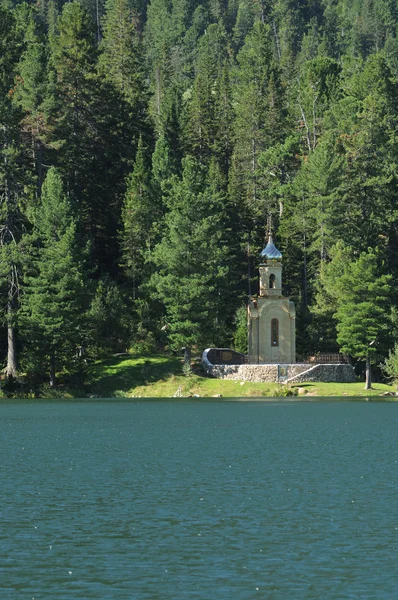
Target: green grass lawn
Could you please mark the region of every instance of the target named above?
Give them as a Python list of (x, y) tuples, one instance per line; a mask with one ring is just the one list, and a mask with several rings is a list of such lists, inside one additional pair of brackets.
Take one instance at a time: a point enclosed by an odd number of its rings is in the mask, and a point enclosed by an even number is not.
[[(286, 395), (289, 389), (285, 386), (269, 383), (255, 383), (230, 380), (219, 380), (201, 376), (196, 374), (186, 378), (182, 373), (182, 358), (162, 354), (145, 356), (141, 355), (123, 355), (97, 362), (90, 368), (89, 383), (89, 389), (93, 395), (103, 397), (171, 397), (175, 396), (188, 397), (192, 396), (211, 397), (219, 395), (223, 397), (269, 397)], [(373, 384), (375, 389), (365, 392), (363, 382), (349, 384), (329, 383), (314, 383), (298, 384), (291, 387), (291, 394), (297, 394), (301, 397), (336, 396), (379, 396), (385, 392), (394, 391), (392, 386), (381, 384)]]
[(219, 394), (224, 397), (257, 396), (264, 396), (277, 395), (284, 391), (283, 387), (266, 383), (253, 383), (225, 380), (218, 380), (193, 374), (188, 377), (182, 375), (182, 359), (161, 354), (146, 356), (138, 355), (122, 356), (97, 362), (91, 369), (89, 386), (93, 394), (103, 397), (171, 397), (178, 395), (185, 397), (197, 395), (204, 397), (211, 397)]
[(380, 383), (373, 384), (373, 389), (365, 391), (364, 388), (364, 382), (346, 383), (332, 383), (321, 382), (317, 383), (309, 383), (297, 384), (295, 387), (299, 389), (299, 395), (320, 396), (379, 396), (386, 392), (393, 392), (396, 390), (393, 386)]

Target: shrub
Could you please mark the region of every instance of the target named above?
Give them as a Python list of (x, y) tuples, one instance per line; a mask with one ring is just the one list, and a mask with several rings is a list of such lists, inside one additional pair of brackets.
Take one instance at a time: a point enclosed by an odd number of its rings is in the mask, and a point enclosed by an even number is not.
[(398, 384), (398, 343), (396, 343), (393, 349), (389, 351), (389, 356), (385, 360), (381, 367), (387, 378), (394, 382), (396, 384)]
[(242, 306), (237, 309), (235, 317), (234, 349), (239, 352), (247, 355), (248, 349), (248, 337), (247, 314), (247, 310), (246, 306)]

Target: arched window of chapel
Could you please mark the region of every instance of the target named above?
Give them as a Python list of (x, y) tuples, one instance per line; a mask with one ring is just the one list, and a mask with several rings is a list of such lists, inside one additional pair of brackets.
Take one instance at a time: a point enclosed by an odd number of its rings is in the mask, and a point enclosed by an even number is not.
[(275, 289), (276, 285), (276, 278), (275, 274), (271, 274), (269, 278), (269, 288), (271, 289)]
[(279, 323), (278, 319), (274, 318), (271, 321), (271, 346), (275, 347), (279, 345)]

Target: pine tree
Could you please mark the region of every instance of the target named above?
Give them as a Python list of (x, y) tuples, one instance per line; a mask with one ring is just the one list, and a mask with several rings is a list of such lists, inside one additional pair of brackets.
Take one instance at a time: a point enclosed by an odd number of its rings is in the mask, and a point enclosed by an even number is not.
[(145, 83), (144, 64), (141, 41), (138, 30), (138, 22), (131, 10), (127, 0), (107, 0), (105, 16), (103, 20), (103, 36), (100, 48), (101, 52), (99, 59), (99, 70), (105, 80), (111, 83), (120, 93), (130, 108), (136, 142), (143, 131), (147, 134), (148, 125), (146, 121), (146, 107), (147, 101)]
[(61, 178), (56, 169), (50, 168), (43, 185), (41, 202), (34, 217), (33, 246), (33, 257), (26, 278), (25, 294), (22, 300), (22, 321), (27, 357), (28, 368), (36, 373), (44, 368), (49, 374), (50, 387), (56, 387), (56, 372), (66, 368), (71, 371), (79, 349), (84, 339), (84, 316), (87, 300), (87, 283), (85, 279), (84, 256), (79, 247), (76, 224), (71, 204), (64, 192)]
[(398, 343), (395, 343), (394, 347), (390, 351), (388, 356), (382, 365), (382, 369), (388, 379), (395, 383), (396, 387), (398, 384)]
[(224, 96), (224, 110), (226, 107), (228, 113), (228, 103), (229, 99), (225, 98), (226, 88), (226, 81), (223, 82), (223, 91), (219, 90), (224, 66), (226, 59), (226, 36), (225, 31), (220, 25), (212, 24), (200, 40), (198, 51), (198, 55), (196, 63), (196, 75), (187, 109), (185, 133), (187, 152), (197, 158), (204, 163), (209, 163), (213, 152), (218, 142), (219, 129), (222, 125), (219, 113), (221, 107), (220, 91)]
[(24, 220), (20, 206), (23, 195), (23, 188), (26, 178), (23, 171), (22, 144), (20, 138), (19, 126), (21, 117), (20, 112), (11, 101), (13, 90), (13, 81), (22, 39), (21, 33), (18, 29), (17, 22), (10, 11), (0, 8), (0, 269), (1, 277), (0, 281), (1, 315), (7, 330), (7, 361), (6, 372), (7, 376), (15, 377), (17, 370), (16, 320), (20, 290), (20, 263), (19, 242), (23, 232)]
[(291, 75), (293, 69), (294, 61), (300, 49), (300, 42), (305, 31), (305, 24), (304, 11), (308, 4), (306, 0), (277, 0), (274, 4), (272, 17), (273, 19), (273, 30), (274, 38), (278, 59)]
[(234, 153), (236, 157), (242, 164), (242, 171), (245, 172), (246, 192), (247, 203), (255, 210), (259, 198), (258, 181), (258, 160), (260, 153), (267, 148), (267, 100), (268, 84), (272, 59), (272, 54), (269, 29), (261, 23), (257, 22), (237, 58), (239, 66), (236, 72), (236, 83), (233, 90), (233, 98), (236, 116), (235, 121), (235, 144)]
[(217, 80), (215, 92), (214, 117), (215, 123), (215, 130), (214, 139), (212, 147), (212, 153), (216, 160), (222, 172), (227, 176), (230, 168), (233, 145), (233, 118), (232, 95), (231, 87), (229, 78), (228, 63), (225, 61), (220, 75)]
[(266, 189), (265, 182), (260, 164), (260, 158), (267, 149), (282, 142), (286, 133), (286, 102), (279, 69), (273, 61), (271, 34), (269, 27), (260, 22), (256, 22), (251, 33), (246, 39), (245, 44), (237, 57), (238, 65), (235, 74), (235, 84), (233, 88), (233, 102), (235, 114), (234, 125), (234, 139), (235, 137), (233, 168), (238, 175), (233, 175), (233, 180), (241, 180), (239, 186), (244, 206), (239, 209), (247, 220), (245, 227), (247, 242), (255, 254), (264, 240), (264, 229), (269, 211), (264, 193)]
[(124, 204), (122, 212), (123, 229), (121, 235), (122, 263), (126, 275), (131, 283), (133, 300), (137, 297), (138, 290), (144, 279), (147, 271), (146, 259), (156, 243), (156, 222), (161, 217), (160, 206), (156, 204), (149, 170), (146, 160), (142, 139), (140, 138), (133, 171), (128, 181)]
[(99, 272), (114, 272), (118, 257), (117, 230), (119, 225), (125, 178), (138, 139), (131, 129), (131, 121), (124, 119), (129, 114), (124, 101), (114, 87), (101, 79), (97, 72), (97, 49), (93, 27), (88, 16), (77, 2), (65, 5), (57, 24), (58, 33), (54, 37), (51, 44), (52, 50), (50, 60), (55, 72), (55, 107), (52, 119), (54, 128), (51, 143), (55, 151), (54, 161), (61, 171), (68, 191), (78, 206), (84, 233), (91, 242), (93, 261)]
[(145, 30), (145, 43), (147, 50), (147, 57), (151, 70), (150, 76), (152, 97), (151, 106), (151, 113), (156, 123), (158, 132), (162, 132), (161, 125), (164, 101), (167, 94), (171, 74), (170, 55), (171, 49), (175, 43), (175, 34), (171, 14), (171, 4), (170, 0), (154, 0), (148, 5), (147, 16), (147, 20)]
[(190, 349), (194, 346), (201, 346), (219, 343), (225, 335), (226, 318), (224, 289), (228, 289), (228, 247), (224, 244), (223, 217), (223, 206), (220, 202), (220, 198), (206, 183), (206, 175), (202, 166), (190, 156), (183, 160), (183, 179), (174, 178), (168, 199), (169, 211), (165, 219), (164, 237), (154, 250), (152, 257), (156, 270), (151, 278), (150, 284), (153, 295), (165, 305), (169, 341), (172, 348), (179, 350), (183, 347), (187, 348), (186, 360), (189, 360)]
[(30, 168), (35, 185), (36, 196), (40, 194), (43, 176), (43, 164), (45, 160), (45, 149), (48, 143), (51, 130), (49, 122), (49, 114), (51, 110), (52, 100), (47, 72), (46, 46), (38, 31), (34, 16), (31, 14), (25, 36), (26, 49), (22, 55), (17, 68), (18, 72), (13, 97), (14, 103), (23, 109), (24, 115), (21, 125), (24, 137), (26, 138), (27, 152), (30, 158)]
[(95, 293), (86, 317), (87, 338), (88, 354), (95, 358), (117, 352), (125, 351), (128, 341), (129, 326), (131, 322), (131, 313), (125, 302), (119, 286), (107, 275), (99, 279), (96, 288)]
[(95, 87), (98, 82), (95, 76), (97, 53), (93, 27), (87, 15), (77, 1), (65, 5), (57, 23), (57, 34), (51, 38), (51, 50), (50, 63), (55, 73), (55, 104), (53, 120), (54, 126), (52, 145), (57, 149), (64, 174), (68, 191), (74, 195), (76, 199), (82, 200), (82, 192), (86, 185), (85, 179), (91, 157), (90, 146), (97, 133), (95, 124), (99, 116), (94, 114)]
[(371, 249), (362, 253), (356, 260), (351, 258), (352, 253), (341, 245), (336, 248), (331, 262), (323, 265), (320, 274), (320, 283), (327, 295), (331, 298), (334, 309), (334, 317), (337, 323), (337, 341), (343, 352), (347, 352), (355, 358), (366, 361), (366, 380), (365, 389), (371, 389), (371, 364), (375, 359), (379, 350), (378, 345), (391, 325), (390, 313), (388, 307), (391, 290), (390, 286), (391, 275), (383, 273), (382, 265), (377, 253)]
[(396, 219), (395, 210), (395, 199), (397, 192), (397, 182), (393, 174), (398, 166), (398, 155), (396, 146), (397, 106), (394, 82), (384, 57), (376, 55), (369, 58), (363, 70), (344, 77), (345, 97), (333, 106), (331, 120), (331, 132), (335, 140), (335, 154), (339, 156), (340, 173), (336, 183), (335, 193), (338, 200), (333, 204), (330, 216), (335, 239), (340, 239), (362, 251), (369, 247), (384, 247), (386, 240), (395, 239), (394, 232)]
[(339, 77), (341, 68), (338, 62), (326, 57), (321, 56), (308, 61), (302, 66), (296, 90), (295, 98), (296, 116), (299, 127), (302, 132), (305, 148), (305, 152), (311, 153), (315, 148), (322, 131), (323, 118), (325, 113), (331, 104), (337, 100), (339, 96)]
[[(245, 40), (245, 39), (250, 33), (256, 20), (261, 20), (264, 22), (266, 16), (261, 9), (260, 2), (256, 2), (252, 0), (240, 0), (239, 2), (233, 34), (233, 39), (237, 50), (239, 51)], [(266, 6), (270, 3), (264, 1), (262, 4)]]
[(162, 191), (166, 191), (167, 182), (177, 171), (177, 166), (172, 156), (166, 134), (163, 134), (158, 137), (152, 157), (152, 175), (155, 188), (155, 192), (160, 198)]

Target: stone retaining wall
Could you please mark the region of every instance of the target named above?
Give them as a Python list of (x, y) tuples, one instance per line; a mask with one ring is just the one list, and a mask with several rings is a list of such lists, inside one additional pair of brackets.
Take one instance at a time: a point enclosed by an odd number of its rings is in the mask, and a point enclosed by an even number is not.
[(290, 369), (289, 374), (288, 383), (320, 382), (351, 383), (355, 381), (355, 374), (352, 365), (348, 364), (319, 364), (313, 366), (311, 369), (304, 373), (300, 373), (294, 376), (290, 376)]
[(211, 364), (207, 357), (207, 350), (203, 353), (202, 360), (202, 364), (207, 373), (216, 378), (237, 380), (253, 382), (289, 383), (320, 382), (333, 382), (350, 383), (355, 381), (354, 369), (350, 364), (316, 364), (316, 365), (305, 363), (283, 364), (257, 364), (223, 365), (215, 365)]
[(270, 364), (266, 365), (215, 365), (206, 369), (209, 374), (216, 378), (256, 382), (278, 382), (278, 365)]

